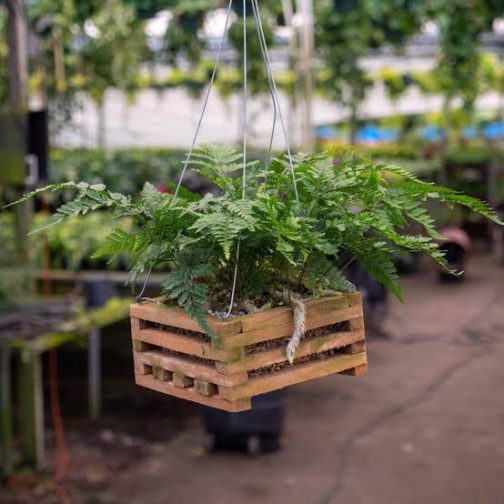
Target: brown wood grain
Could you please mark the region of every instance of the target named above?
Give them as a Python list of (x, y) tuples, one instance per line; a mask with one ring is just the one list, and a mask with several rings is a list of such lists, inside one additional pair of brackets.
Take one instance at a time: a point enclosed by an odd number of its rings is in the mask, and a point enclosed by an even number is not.
[(367, 357), (366, 352), (354, 355), (340, 355), (321, 361), (314, 361), (309, 363), (297, 365), (290, 368), (271, 375), (267, 375), (251, 379), (245, 384), (233, 387), (219, 386), (219, 395), (224, 398), (231, 401), (243, 398), (251, 397), (289, 386), (294, 384), (303, 382), (340, 372), (363, 365), (367, 363)]
[[(292, 321), (293, 317), (292, 307), (280, 307), (241, 317), (242, 327), (242, 332), (247, 333), (255, 330), (264, 328), (264, 326), (275, 326), (284, 324)], [(316, 318), (320, 315), (340, 310), (360, 303), (360, 295), (350, 294), (344, 294), (305, 301), (306, 313), (307, 319)]]
[[(359, 376), (366, 374), (368, 370), (361, 297), (359, 293), (351, 293), (306, 301), (306, 331), (348, 321), (348, 330), (310, 338), (301, 342), (296, 354), (298, 358), (339, 348), (343, 350), (323, 360), (315, 360), (285, 368), (267, 375), (250, 378), (246, 372), (286, 361), (285, 348), (281, 347), (245, 355), (246, 346), (290, 336), (294, 329), (292, 307), (281, 307), (247, 316), (235, 318), (224, 322), (214, 318), (210, 323), (217, 334), (211, 342), (169, 330), (170, 326), (201, 333), (201, 329), (183, 310), (160, 304), (148, 303), (131, 305), (131, 321), (136, 381), (140, 385), (160, 392), (228, 411), (244, 411), (251, 408), (251, 397), (298, 383), (337, 373)], [(141, 321), (148, 321), (168, 326), (167, 328), (148, 327)], [(199, 361), (190, 357), (206, 358), (208, 362)]]
[[(130, 309), (130, 316), (139, 319), (202, 333), (204, 332), (196, 322), (186, 313), (182, 309), (161, 304), (151, 303), (146, 303), (142, 304), (133, 304)], [(241, 321), (238, 319), (233, 319), (229, 321), (221, 321), (215, 318), (211, 317), (209, 321), (211, 326), (217, 335), (224, 336), (239, 333), (241, 330)]]
[[(351, 331), (332, 333), (327, 335), (314, 338), (301, 342), (296, 352), (296, 358), (304, 357), (311, 354), (323, 352), (328, 350), (350, 346), (355, 343), (364, 340), (364, 333), (361, 329), (357, 331)], [(245, 356), (242, 360), (232, 363), (216, 363), (216, 367), (219, 372), (225, 374), (232, 374), (241, 371), (246, 371), (255, 369), (286, 361), (286, 346), (251, 354)]]
[(212, 366), (194, 361), (178, 356), (173, 356), (157, 351), (147, 351), (149, 352), (136, 353), (136, 357), (143, 363), (152, 367), (159, 366), (169, 371), (183, 374), (192, 378), (196, 378), (221, 385), (232, 386), (247, 382), (247, 373), (238, 373), (230, 375), (222, 375)]
[(235, 401), (228, 401), (216, 396), (207, 397), (197, 392), (193, 387), (185, 388), (178, 388), (171, 382), (163, 382), (155, 380), (151, 375), (136, 375), (135, 379), (138, 386), (142, 386), (155, 391), (176, 397), (226, 411), (233, 412), (245, 411), (251, 409), (251, 403), (250, 399), (246, 399)]
[(152, 366), (149, 365), (144, 363), (140, 358), (140, 353), (134, 352), (133, 351), (134, 362), (134, 366), (135, 374), (145, 375), (153, 373)]
[(368, 363), (340, 372), (340, 374), (348, 375), (353, 376), (364, 376), (368, 374)]
[[(294, 323), (291, 318), (290, 322), (274, 326), (268, 326), (248, 332), (234, 335), (220, 340), (222, 345), (221, 349), (226, 349), (237, 348), (292, 335), (294, 328)], [(362, 307), (359, 305), (336, 311), (324, 313), (306, 320), (306, 330), (310, 330), (360, 317), (362, 317)]]
[(194, 384), (194, 379), (181, 373), (177, 372), (173, 372), (172, 377), (173, 385), (178, 388), (185, 388), (192, 387)]
[(175, 351), (208, 359), (225, 362), (239, 359), (242, 354), (239, 349), (235, 350), (219, 350), (212, 348), (211, 343), (202, 341), (194, 337), (158, 329), (145, 328), (136, 330), (132, 328), (134, 345), (136, 341), (146, 343)]
[(155, 379), (157, 379), (163, 381), (170, 381), (172, 378), (172, 373), (160, 367), (153, 367), (152, 369), (152, 373)]
[(358, 341), (344, 348), (343, 351), (350, 354), (357, 354), (366, 351), (366, 342), (364, 341)]
[(212, 396), (218, 393), (218, 390), (217, 385), (201, 380), (195, 379), (194, 382), (194, 387), (196, 391), (200, 394), (207, 396)]

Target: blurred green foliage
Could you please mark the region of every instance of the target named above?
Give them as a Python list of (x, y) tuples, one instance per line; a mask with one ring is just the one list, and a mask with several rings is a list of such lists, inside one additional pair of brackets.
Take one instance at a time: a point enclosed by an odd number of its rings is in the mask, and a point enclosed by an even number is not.
[[(342, 104), (349, 109), (350, 133), (350, 141), (354, 140), (360, 104), (364, 99), (368, 90), (372, 85), (372, 81), (359, 63), (361, 58), (368, 55), (370, 51), (386, 44), (399, 46), (420, 29), (423, 11), (421, 2), (412, 2), (408, 0), (397, 0), (385, 2), (374, 0), (363, 0), (351, 2), (335, 2), (331, 0), (322, 0), (315, 4), (316, 21), (315, 25), (316, 45), (324, 64), (324, 77), (319, 83), (329, 98)], [(394, 100), (403, 91), (402, 87), (398, 90), (398, 79), (389, 79), (385, 81)]]
[[(125, 231), (130, 230), (131, 222), (127, 219), (118, 220), (109, 212), (100, 212), (86, 215), (82, 220), (71, 220), (60, 227), (49, 228), (46, 232), (46, 238), (50, 251), (51, 268), (76, 270), (86, 268), (100, 268), (104, 266), (101, 261), (92, 259), (92, 255), (97, 251), (107, 236), (115, 229), (119, 227)], [(127, 259), (126, 257), (114, 258), (109, 267), (114, 269), (121, 266)], [(39, 214), (35, 225), (42, 225), (47, 216)], [(42, 263), (39, 259), (37, 263)]]
[[(27, 3), (30, 28), (38, 37), (37, 50), (31, 58), (31, 91), (46, 100), (51, 109), (54, 127), (67, 121), (76, 102), (76, 93), (83, 89), (100, 104), (107, 89), (111, 87), (121, 89), (130, 97), (147, 82), (157, 87), (182, 85), (198, 96), (208, 81), (208, 67), (203, 71), (199, 70), (204, 42), (197, 36), (202, 26), (205, 13), (217, 7), (225, 7), (227, 2), (215, 0), (118, 0), (81, 2), (77, 0), (37, 0)], [(324, 65), (317, 73), (318, 87), (329, 99), (339, 102), (348, 108), (350, 117), (355, 119), (358, 115), (358, 108), (373, 80), (383, 82), (392, 100), (398, 99), (412, 82), (392, 69), (384, 69), (379, 76), (370, 76), (359, 67), (359, 59), (377, 48), (387, 46), (399, 51), (428, 19), (439, 24), (441, 43), (435, 73), (415, 73), (414, 80), (423, 92), (444, 94), (448, 122), (453, 119), (448, 113), (454, 100), (462, 99), (469, 121), (476, 96), (490, 87), (500, 89), (504, 88), (504, 73), (489, 75), (485, 61), (481, 56), (479, 39), (482, 32), (489, 29), (494, 18), (504, 13), (503, 0), (316, 0), (315, 6), (316, 49)], [(143, 31), (145, 20), (163, 9), (171, 9), (175, 16), (168, 29), (166, 49), (161, 57), (177, 63), (179, 54), (187, 57), (191, 70), (196, 70), (194, 74), (176, 74), (155, 82), (140, 74), (140, 65), (151, 60)], [(251, 93), (266, 91), (267, 87), (259, 47), (255, 40), (255, 30), (251, 29), (249, 40), (249, 80)], [(261, 10), (268, 42), (272, 43), (272, 24), (283, 18), (282, 1), (261, 2)], [(5, 31), (4, 27), (5, 9), (0, 6), (0, 105), (5, 99)], [(238, 71), (224, 67), (219, 88), (227, 96), (239, 87)], [(231, 29), (230, 40), (240, 55), (241, 43), (241, 20), (237, 19)], [(286, 72), (282, 83), (285, 91), (292, 92), (296, 76)], [(96, 29), (92, 38), (85, 34), (84, 25), (91, 21)], [(253, 25), (251, 5), (248, 1), (249, 24)], [(234, 2), (234, 9), (240, 14), (242, 2)], [(237, 67), (239, 71), (242, 62), (239, 56)]]
[[(100, 261), (91, 259), (92, 254), (99, 248), (105, 237), (118, 227), (126, 231), (131, 227), (129, 219), (123, 218), (119, 220), (113, 216), (111, 212), (104, 211), (84, 216), (82, 219), (68, 221), (61, 226), (50, 228), (44, 233), (39, 235), (30, 235), (30, 265), (36, 269), (42, 269), (47, 266), (45, 256), (47, 246), (49, 251), (51, 269), (63, 269), (76, 270), (84, 268), (93, 268), (105, 266)], [(7, 278), (6, 270), (15, 266), (15, 224), (13, 212), (2, 212), (0, 216), (0, 240), (3, 245), (0, 251), (0, 270), (4, 270), (4, 277)], [(41, 226), (50, 216), (42, 211), (35, 215), (34, 223), (35, 227)], [(116, 268), (128, 258), (124, 257), (113, 261), (109, 267)]]
[(201, 54), (205, 44), (197, 35), (203, 26), (205, 18), (205, 13), (211, 10), (216, 6), (214, 0), (180, 0), (177, 2), (171, 2), (175, 4), (173, 10), (174, 18), (170, 23), (166, 35), (166, 40), (167, 44), (166, 49), (169, 60), (172, 64), (177, 64), (177, 57), (180, 55), (185, 55), (189, 62), (193, 65), (201, 60)]
[[(438, 91), (444, 96), (444, 102), (445, 122), (455, 128), (459, 129), (470, 122), (476, 99), (481, 92), (482, 80), (480, 75), (481, 67), (481, 59), (479, 39), (485, 27), (487, 13), (485, 0), (437, 0), (432, 3), (430, 14), (438, 23), (440, 31), (440, 51), (433, 76), (436, 82)], [(461, 115), (454, 116), (450, 114), (455, 99), (462, 99), (465, 121), (460, 122)]]
[(143, 25), (137, 18), (133, 9), (118, 2), (112, 2), (110, 6), (103, 9), (95, 16), (94, 21), (100, 35), (88, 41), (82, 50), (81, 60), (84, 88), (97, 103), (102, 103), (106, 90), (113, 87), (124, 91), (131, 99), (138, 87), (138, 78), (141, 64), (147, 57), (147, 48)]
[(50, 175), (50, 183), (58, 183), (66, 181), (85, 181), (91, 184), (104, 183), (110, 190), (134, 195), (141, 190), (145, 182), (168, 185), (176, 180), (182, 169), (185, 151), (164, 149), (131, 149), (108, 151), (97, 149), (56, 149), (51, 152)]

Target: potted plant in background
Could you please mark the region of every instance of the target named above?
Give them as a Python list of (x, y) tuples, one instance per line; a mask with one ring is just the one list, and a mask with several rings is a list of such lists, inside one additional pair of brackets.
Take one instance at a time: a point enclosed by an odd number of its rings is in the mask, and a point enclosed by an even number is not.
[[(107, 190), (106, 186), (70, 183), (49, 186), (26, 195), (23, 200), (47, 190), (75, 189), (75, 199), (59, 207), (39, 231), (68, 219), (104, 208), (132, 221), (131, 231), (119, 226), (105, 240), (96, 257), (130, 256), (130, 282), (155, 268), (168, 270), (160, 298), (142, 299), (131, 308), (136, 383), (158, 391), (229, 411), (249, 410), (251, 397), (310, 379), (335, 373), (363, 374), (368, 370), (360, 296), (345, 276), (345, 269), (356, 259), (377, 279), (401, 300), (401, 293), (392, 256), (404, 252), (424, 252), (444, 267), (446, 263), (434, 222), (423, 205), (428, 199), (462, 205), (502, 226), (502, 222), (485, 203), (453, 190), (423, 182), (405, 170), (393, 165), (377, 164), (350, 151), (277, 158), (265, 169), (260, 162), (248, 162), (241, 176), (237, 173), (243, 169), (243, 155), (227, 147), (205, 146), (193, 152), (193, 168), (220, 188), (220, 194), (200, 196), (179, 187), (174, 194), (162, 193), (148, 183), (137, 199)], [(424, 234), (410, 235), (403, 231), (411, 220), (423, 226)]]

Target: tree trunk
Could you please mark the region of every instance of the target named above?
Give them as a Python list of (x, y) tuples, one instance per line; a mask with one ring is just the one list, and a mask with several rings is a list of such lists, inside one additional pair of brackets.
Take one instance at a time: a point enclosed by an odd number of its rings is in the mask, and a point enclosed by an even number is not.
[[(22, 139), (26, 139), (26, 114), (28, 110), (28, 63), (27, 40), (27, 24), (24, 3), (16, 0), (7, 0), (6, 3), (8, 15), (7, 24), (8, 50), (8, 76), (9, 108), (10, 112), (18, 117), (18, 122), (21, 130), (20, 134)], [(33, 202), (26, 202), (17, 206), (15, 210), (16, 224), (17, 263), (21, 266), (26, 266), (29, 262), (29, 249), (27, 235), (31, 226), (31, 216), (33, 212)], [(24, 161), (27, 147), (24, 141), (22, 156)], [(25, 287), (30, 290), (29, 284)]]
[(8, 81), (9, 101), (10, 111), (13, 113), (24, 113), (27, 111), (28, 93), (27, 87), (28, 73), (27, 32), (24, 3), (16, 0), (6, 0), (8, 16), (7, 23), (8, 51)]

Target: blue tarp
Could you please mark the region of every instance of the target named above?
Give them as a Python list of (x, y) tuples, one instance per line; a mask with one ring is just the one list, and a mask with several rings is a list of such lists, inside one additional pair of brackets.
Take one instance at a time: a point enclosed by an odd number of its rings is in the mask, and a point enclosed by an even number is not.
[(490, 140), (498, 139), (499, 138), (504, 137), (504, 122), (491, 122), (486, 125), (483, 129), (483, 133), (485, 137)]
[(375, 125), (369, 124), (357, 132), (356, 139), (357, 143), (371, 143), (388, 142), (392, 142), (397, 141), (399, 137), (399, 133), (396, 129), (379, 127)]
[(426, 140), (434, 142), (434, 141), (438, 141), (442, 140), (444, 136), (444, 132), (443, 129), (435, 126), (426, 126), (421, 130), (420, 135), (420, 136)]
[(334, 127), (330, 126), (321, 126), (315, 128), (315, 134), (318, 139), (323, 140), (333, 140), (337, 138), (338, 138), (338, 133), (336, 129)]

